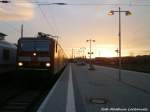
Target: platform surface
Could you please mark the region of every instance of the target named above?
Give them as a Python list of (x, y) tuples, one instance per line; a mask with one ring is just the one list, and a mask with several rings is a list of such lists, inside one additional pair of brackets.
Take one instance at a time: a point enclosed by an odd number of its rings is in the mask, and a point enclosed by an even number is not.
[(149, 112), (150, 110), (150, 74), (122, 70), (121, 79), (123, 80), (119, 81), (118, 80), (118, 69), (111, 68), (99, 66), (94, 66), (96, 70), (88, 70), (88, 65), (84, 66), (82, 66), (74, 64), (69, 64), (66, 68), (57, 82), (44, 101), (41, 105), (38, 110), (38, 112), (114, 112), (118, 111), (123, 112)]

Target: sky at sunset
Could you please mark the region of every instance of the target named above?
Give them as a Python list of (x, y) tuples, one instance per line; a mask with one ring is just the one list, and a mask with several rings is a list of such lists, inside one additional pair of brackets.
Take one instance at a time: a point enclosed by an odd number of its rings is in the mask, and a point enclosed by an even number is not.
[[(12, 2), (8, 4), (0, 4), (0, 31), (8, 35), (6, 40), (13, 43), (17, 43), (17, 41), (20, 36), (20, 28), (22, 23), (24, 26), (24, 36), (29, 36), (31, 37), (37, 34), (37, 32), (43, 32), (48, 33), (54, 35), (60, 36), (59, 41), (62, 46), (68, 55), (71, 56), (72, 49), (73, 47), (75, 55), (82, 55), (79, 49), (84, 47), (86, 48), (85, 53), (89, 52), (89, 43), (86, 42), (86, 40), (91, 38), (97, 42), (92, 43), (92, 49), (94, 53), (93, 57), (98, 56), (106, 57), (117, 56), (117, 53), (115, 51), (118, 47), (118, 13), (116, 13), (112, 16), (109, 16), (108, 13), (111, 10), (117, 10), (120, 5), (121, 9), (126, 11), (128, 10), (133, 14), (130, 16), (125, 16), (125, 12), (121, 14), (122, 31), (122, 55), (125, 56), (130, 55), (134, 56), (135, 55), (150, 54), (150, 9), (150, 0), (9, 0)], [(36, 2), (49, 4), (52, 3), (66, 3), (69, 5), (37, 5)]]

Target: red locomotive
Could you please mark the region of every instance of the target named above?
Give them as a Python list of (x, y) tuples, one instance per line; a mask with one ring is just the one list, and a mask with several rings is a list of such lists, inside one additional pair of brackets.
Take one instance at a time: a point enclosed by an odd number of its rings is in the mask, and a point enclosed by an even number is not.
[(20, 71), (20, 69), (27, 70), (47, 70), (54, 74), (58, 72), (64, 67), (65, 67), (66, 63), (66, 56), (63, 49), (61, 47), (56, 40), (50, 37), (50, 35), (43, 33), (39, 32), (37, 37), (30, 37), (26, 38), (24, 37), (19, 39), (18, 41), (17, 58), (17, 67)]

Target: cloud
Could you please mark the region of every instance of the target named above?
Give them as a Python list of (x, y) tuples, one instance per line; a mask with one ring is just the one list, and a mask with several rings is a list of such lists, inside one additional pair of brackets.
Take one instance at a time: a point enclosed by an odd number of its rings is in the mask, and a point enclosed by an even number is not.
[(34, 14), (34, 9), (33, 5), (26, 0), (21, 0), (21, 2), (17, 2), (17, 0), (16, 1), (12, 1), (12, 3), (1, 5), (0, 12), (0, 21), (20, 21), (24, 20), (23, 21), (27, 20), (31, 20), (33, 18)]

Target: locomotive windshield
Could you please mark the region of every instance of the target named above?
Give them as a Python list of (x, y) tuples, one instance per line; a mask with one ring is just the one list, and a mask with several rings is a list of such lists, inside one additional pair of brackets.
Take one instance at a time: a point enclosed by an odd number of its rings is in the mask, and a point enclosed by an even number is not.
[(21, 50), (26, 51), (49, 51), (49, 42), (47, 41), (43, 41), (39, 40), (41, 41), (37, 40), (36, 41), (34, 40), (35, 41), (31, 40), (23, 40), (25, 41), (21, 41)]

